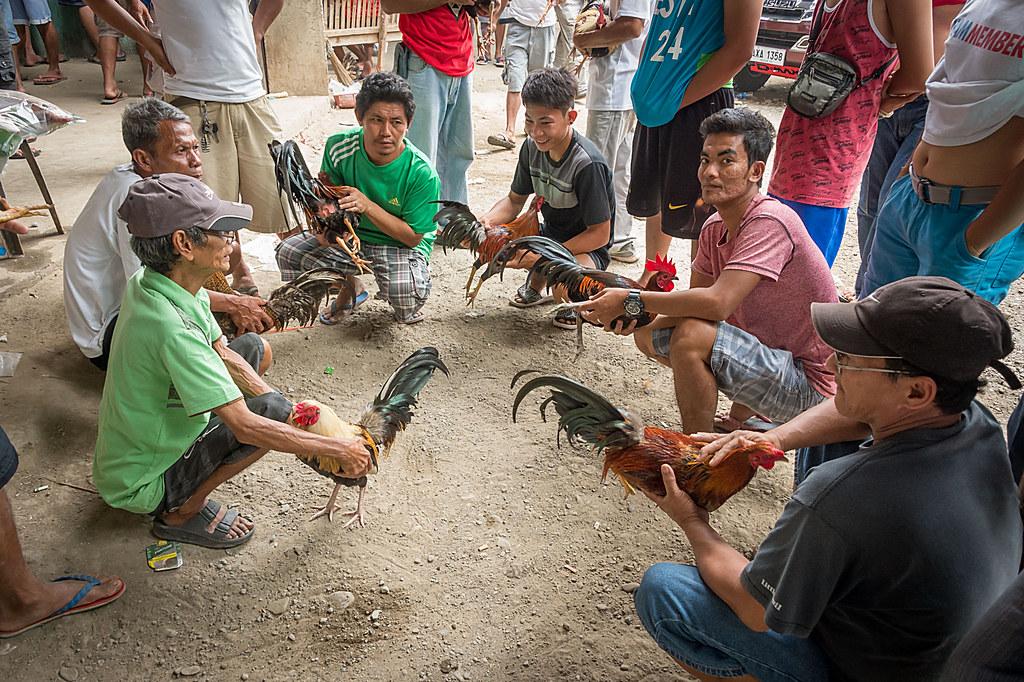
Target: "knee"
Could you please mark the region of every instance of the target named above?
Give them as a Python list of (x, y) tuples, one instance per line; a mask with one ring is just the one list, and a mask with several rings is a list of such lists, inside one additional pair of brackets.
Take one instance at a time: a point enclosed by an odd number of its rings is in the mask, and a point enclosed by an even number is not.
[(644, 625), (652, 631), (655, 624), (662, 619), (660, 613), (668, 602), (668, 596), (671, 590), (680, 588), (680, 565), (667, 562), (663, 562), (652, 565), (648, 568), (643, 577), (640, 585), (634, 593), (634, 602), (637, 613)]
[(273, 391), (247, 400), (247, 405), (252, 412), (271, 420), (279, 422), (285, 422), (291, 415), (293, 404), (279, 392)]
[(709, 353), (714, 342), (716, 326), (709, 321), (695, 318), (682, 318), (674, 329), (671, 340), (671, 355), (684, 354), (690, 354), (696, 352)]
[(257, 370), (258, 374), (261, 376), (265, 374), (273, 364), (273, 358), (272, 347), (268, 340), (262, 337), (258, 337), (263, 347), (262, 357)]
[(654, 357), (655, 353), (652, 340), (652, 331), (648, 326), (634, 331), (633, 335), (633, 339), (636, 346), (642, 353), (649, 357)]

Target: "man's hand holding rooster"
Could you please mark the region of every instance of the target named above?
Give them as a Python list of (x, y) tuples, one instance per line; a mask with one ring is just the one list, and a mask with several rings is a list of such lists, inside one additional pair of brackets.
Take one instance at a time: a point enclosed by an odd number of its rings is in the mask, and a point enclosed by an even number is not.
[(629, 292), (625, 289), (619, 288), (605, 288), (593, 295), (589, 301), (578, 304), (577, 311), (586, 321), (602, 326), (607, 331), (620, 335), (631, 335), (636, 328), (636, 320), (626, 323), (615, 320), (625, 313), (624, 302)]
[(339, 208), (361, 214), (364, 214), (372, 211), (377, 205), (368, 199), (361, 191), (354, 187), (348, 186), (342, 186), (338, 188), (342, 196), (338, 200), (338, 204)]
[(642, 492), (662, 509), (673, 521), (685, 531), (692, 523), (708, 524), (709, 514), (706, 510), (697, 505), (689, 495), (678, 487), (675, 474), (671, 466), (664, 463), (661, 467), (662, 478), (666, 492), (664, 496), (660, 496), (645, 489), (641, 488)]
[(748, 446), (760, 442), (767, 443), (779, 450), (786, 450), (781, 441), (773, 431), (762, 432), (738, 430), (727, 434), (707, 433), (695, 433), (690, 436), (696, 441), (706, 443), (701, 450), (700, 459), (712, 467), (719, 465), (737, 448)]
[(256, 296), (236, 295), (228, 298), (230, 307), (226, 312), (234, 325), (239, 335), (249, 332), (261, 333), (272, 328), (274, 324), (263, 308), (264, 300)]

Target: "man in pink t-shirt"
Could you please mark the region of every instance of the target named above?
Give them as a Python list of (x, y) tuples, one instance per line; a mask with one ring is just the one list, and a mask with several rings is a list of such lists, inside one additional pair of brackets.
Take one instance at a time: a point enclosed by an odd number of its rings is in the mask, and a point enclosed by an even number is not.
[[(689, 433), (713, 430), (718, 390), (734, 401), (727, 421), (735, 425), (758, 413), (775, 422), (784, 422), (835, 393), (834, 375), (825, 364), (832, 352), (816, 334), (810, 319), (811, 302), (837, 302), (837, 295), (827, 263), (795, 212), (759, 191), (775, 130), (761, 114), (745, 109), (723, 109), (704, 120), (700, 131), (704, 141), (698, 174), (704, 201), (718, 209), (704, 224), (688, 290), (667, 293), (619, 289), (606, 289), (581, 309), (585, 318), (618, 333), (632, 333), (640, 350), (673, 370), (683, 430)], [(635, 324), (607, 326), (625, 310), (628, 316), (638, 316), (645, 311), (659, 315), (651, 325), (634, 331)]]

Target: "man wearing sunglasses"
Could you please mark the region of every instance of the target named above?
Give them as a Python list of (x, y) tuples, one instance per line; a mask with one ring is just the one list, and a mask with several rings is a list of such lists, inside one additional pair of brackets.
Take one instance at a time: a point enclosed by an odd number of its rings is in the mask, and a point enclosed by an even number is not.
[(269, 343), (254, 333), (243, 334), (227, 345), (211, 312), (209, 297), (201, 285), (215, 272), (227, 273), (237, 230), (247, 227), (252, 215), (252, 206), (218, 199), (210, 188), (191, 176), (169, 173), (153, 175), (132, 185), (119, 212), (131, 235), (131, 248), (145, 266), (128, 280), (114, 336), (101, 403), (92, 479), (104, 500), (111, 506), (156, 517), (152, 531), (157, 537), (222, 549), (239, 545), (252, 538), (254, 523), (208, 497), (214, 489), (260, 459), (269, 451), (311, 453), (338, 459), (345, 473), (358, 477), (368, 469), (369, 456), (360, 439), (326, 438), (286, 425), (293, 404), (262, 379), (272, 360)]
[(648, 571), (635, 597), (639, 617), (661, 646), (688, 669), (705, 675), (780, 680), (862, 679), (867, 680), (937, 679), (957, 642), (1016, 577), (1021, 554), (1021, 521), (1005, 441), (991, 413), (975, 400), (984, 368), (993, 367), (1018, 389), (1016, 378), (999, 360), (1013, 350), (1010, 327), (996, 307), (948, 279), (914, 276), (881, 288), (855, 304), (813, 303), (810, 311), (815, 330), (836, 353), (830, 361), (837, 378), (837, 395), (768, 433), (734, 432), (710, 443), (703, 453), (716, 465), (738, 445), (760, 439), (783, 449), (868, 437), (856, 453), (817, 466), (797, 488), (778, 521), (750, 561), (726, 543), (707, 522), (708, 514), (677, 488), (670, 469), (665, 477), (666, 496), (649, 495), (687, 534), (697, 565), (657, 564)]

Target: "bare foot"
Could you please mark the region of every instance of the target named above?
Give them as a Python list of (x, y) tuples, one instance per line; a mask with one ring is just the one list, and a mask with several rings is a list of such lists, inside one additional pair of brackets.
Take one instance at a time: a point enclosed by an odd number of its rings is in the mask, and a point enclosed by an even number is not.
[[(51, 615), (64, 606), (81, 590), (85, 583), (77, 580), (66, 580), (58, 582), (42, 582), (39, 592), (28, 599), (17, 612), (7, 613), (0, 611), (0, 633), (17, 631)], [(120, 578), (98, 576), (102, 582), (92, 588), (78, 604), (78, 606), (85, 606), (112, 596), (122, 589), (123, 583)]]

